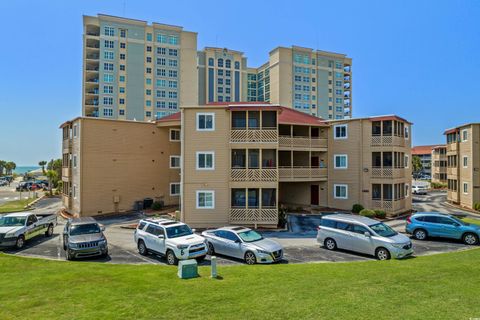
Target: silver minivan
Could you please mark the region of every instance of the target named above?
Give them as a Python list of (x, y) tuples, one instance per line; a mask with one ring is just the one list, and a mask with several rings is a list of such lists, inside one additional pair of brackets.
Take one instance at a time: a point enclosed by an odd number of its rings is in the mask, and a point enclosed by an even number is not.
[(378, 260), (387, 260), (392, 257), (398, 259), (407, 257), (413, 254), (412, 243), (408, 237), (398, 233), (384, 223), (369, 218), (347, 214), (333, 214), (322, 217), (320, 226), (318, 228), (317, 241), (329, 250), (334, 250), (338, 248), (375, 256)]

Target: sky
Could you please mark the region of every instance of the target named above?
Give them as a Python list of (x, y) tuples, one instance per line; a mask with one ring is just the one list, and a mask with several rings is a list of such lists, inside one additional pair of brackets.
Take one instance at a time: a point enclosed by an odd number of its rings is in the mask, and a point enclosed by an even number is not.
[(100, 13), (182, 26), (185, 30), (198, 32), (198, 49), (208, 46), (224, 47), (245, 52), (249, 66), (256, 67), (267, 61), (269, 51), (278, 46), (295, 45), (336, 52), (345, 53), (352, 58), (352, 104), (354, 117), (391, 114), (396, 114), (413, 122), (413, 145), (444, 143), (443, 130), (469, 122), (480, 122), (480, 107), (477, 96), (480, 91), (480, 1), (421, 1), (417, 0), (399, 1), (283, 1), (208, 1), (78, 0), (46, 1), (0, 0), (0, 28), (2, 35), (0, 50), (0, 159), (14, 161), (19, 165), (36, 165), (39, 161), (61, 157), (61, 137), (60, 124), (81, 114), (82, 42), (82, 15), (94, 15)]

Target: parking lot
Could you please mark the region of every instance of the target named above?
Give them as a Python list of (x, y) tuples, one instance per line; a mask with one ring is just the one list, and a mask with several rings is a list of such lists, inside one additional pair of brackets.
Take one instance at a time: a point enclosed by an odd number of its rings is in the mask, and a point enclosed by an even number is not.
[[(284, 263), (300, 263), (345, 262), (352, 261), (373, 260), (373, 257), (345, 251), (329, 251), (319, 245), (316, 241), (315, 230), (296, 232), (263, 232), (264, 236), (277, 241), (284, 246)], [(106, 227), (105, 234), (109, 243), (109, 258), (95, 258), (78, 261), (93, 261), (123, 264), (167, 264), (165, 259), (156, 255), (142, 256), (137, 252), (136, 245), (133, 240), (134, 230), (123, 227), (137, 221), (140, 216), (126, 216), (100, 220)], [(61, 260), (65, 260), (65, 255), (62, 246), (62, 239), (61, 235), (65, 222), (61, 217), (52, 238), (39, 237), (27, 243), (23, 250), (5, 249), (4, 252), (23, 256), (30, 256)], [(424, 241), (412, 240), (416, 256), (455, 251), (468, 249), (469, 247), (460, 242), (447, 240), (435, 239)], [(42, 211), (54, 212), (60, 208), (59, 199), (46, 199), (39, 202), (37, 210)], [(243, 261), (219, 256), (217, 262), (221, 265), (243, 264)], [(399, 232), (404, 230), (404, 220), (395, 220), (387, 223)], [(202, 264), (209, 265), (209, 256)]]

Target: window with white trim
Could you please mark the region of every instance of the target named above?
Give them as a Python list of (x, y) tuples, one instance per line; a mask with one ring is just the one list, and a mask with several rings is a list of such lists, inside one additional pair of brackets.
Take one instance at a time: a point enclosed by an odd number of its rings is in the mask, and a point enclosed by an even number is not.
[(179, 196), (180, 194), (180, 183), (170, 183), (170, 196)]
[(410, 190), (409, 184), (405, 184), (405, 197), (409, 197), (409, 191), (410, 193), (409, 188)]
[(178, 129), (170, 129), (170, 141), (175, 142), (180, 141), (180, 130)]
[(464, 194), (468, 194), (468, 183), (464, 182), (463, 185), (463, 192)]
[(348, 185), (344, 184), (334, 184), (334, 198), (337, 199), (348, 199)]
[(76, 184), (74, 184), (72, 190), (73, 198), (76, 199)]
[(408, 169), (410, 164), (409, 157), (409, 155), (405, 155), (405, 160), (404, 158), (405, 164), (405, 168)]
[(172, 156), (170, 156), (170, 168), (172, 169), (176, 169), (180, 168), (180, 156), (176, 155)]
[(468, 132), (465, 128), (462, 132), (462, 141), (468, 141)]
[(199, 170), (214, 170), (214, 152), (209, 151), (209, 152), (204, 151), (200, 151), (196, 153), (196, 169)]
[(337, 169), (347, 169), (348, 167), (348, 155), (344, 154), (335, 154), (334, 157), (334, 168)]
[(79, 125), (75, 124), (73, 126), (73, 137), (76, 138), (77, 136), (77, 130), (78, 126)]
[(215, 207), (215, 193), (214, 191), (200, 190), (201, 191), (196, 191), (196, 208), (199, 209), (214, 209)]
[(347, 139), (348, 137), (348, 125), (344, 124), (342, 125), (335, 125), (334, 128), (334, 139)]
[(75, 155), (73, 155), (73, 167), (76, 168), (77, 166), (77, 156)]
[(463, 156), (463, 168), (467, 168), (468, 166), (468, 156)]
[(197, 113), (197, 131), (211, 131), (215, 130), (215, 114), (213, 113)]

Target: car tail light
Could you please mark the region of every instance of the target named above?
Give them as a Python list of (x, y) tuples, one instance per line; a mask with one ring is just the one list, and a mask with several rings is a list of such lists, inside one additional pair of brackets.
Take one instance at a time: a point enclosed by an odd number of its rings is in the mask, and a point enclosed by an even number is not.
[(321, 230), (321, 226), (318, 226), (317, 229), (317, 231)]
[(411, 223), (411, 216), (408, 216), (406, 220), (408, 224)]

